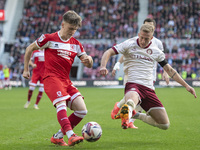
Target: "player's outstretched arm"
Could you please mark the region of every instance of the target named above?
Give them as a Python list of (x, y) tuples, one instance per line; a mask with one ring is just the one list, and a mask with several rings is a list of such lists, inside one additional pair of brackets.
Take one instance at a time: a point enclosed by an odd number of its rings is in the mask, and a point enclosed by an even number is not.
[(34, 41), (33, 43), (29, 45), (26, 49), (26, 50), (24, 58), (24, 66), (23, 77), (27, 79), (31, 78), (30, 77), (29, 66), (29, 60), (30, 62), (31, 55), (33, 51), (38, 49), (37, 45), (36, 45)]
[(89, 68), (91, 68), (93, 65), (93, 60), (91, 56), (85, 54), (80, 57), (81, 63), (85, 64), (83, 65)]
[(165, 80), (165, 81), (168, 86), (169, 82), (169, 76), (165, 70), (164, 70), (163, 74), (162, 78), (163, 76), (163, 80)]
[(177, 72), (177, 71), (172, 68), (169, 64), (166, 64), (163, 68), (168, 74), (170, 77), (179, 83), (186, 88), (187, 91), (194, 95), (195, 99), (197, 97), (196, 94), (195, 90), (193, 89), (195, 88), (193, 88), (185, 82), (182, 78)]
[(101, 60), (100, 70), (100, 74), (104, 76), (108, 74), (108, 70), (106, 68), (107, 63), (110, 57), (114, 55), (116, 55), (116, 54), (112, 48), (111, 48), (106, 51), (104, 53)]

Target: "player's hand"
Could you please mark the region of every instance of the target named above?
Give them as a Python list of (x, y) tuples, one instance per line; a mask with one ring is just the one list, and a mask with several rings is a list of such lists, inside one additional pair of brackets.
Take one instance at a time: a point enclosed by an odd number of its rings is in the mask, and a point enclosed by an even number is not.
[(186, 89), (187, 91), (194, 95), (195, 98), (197, 98), (196, 93), (194, 89), (195, 88), (190, 87), (192, 86), (187, 86)]
[(104, 67), (101, 67), (100, 70), (100, 74), (104, 76), (106, 76), (108, 74), (108, 70)]
[(23, 76), (24, 78), (29, 79), (30, 77), (30, 72), (28, 71), (23, 71)]
[(34, 64), (33, 63), (32, 68), (36, 68), (37, 66), (38, 65)]
[(89, 68), (91, 68), (93, 64), (93, 60), (91, 56), (85, 56), (82, 60), (81, 58), (81, 63), (82, 63)]
[(120, 62), (117, 62), (114, 66), (112, 71), (112, 75), (115, 76), (116, 72), (116, 70), (119, 70), (120, 68)]
[(162, 79), (165, 80), (167, 85), (169, 84), (169, 76), (165, 70), (163, 73)]

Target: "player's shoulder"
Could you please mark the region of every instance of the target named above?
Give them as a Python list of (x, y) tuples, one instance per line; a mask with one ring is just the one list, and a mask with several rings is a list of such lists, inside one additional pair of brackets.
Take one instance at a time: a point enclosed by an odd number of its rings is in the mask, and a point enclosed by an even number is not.
[(152, 42), (162, 51), (164, 51), (164, 49), (162, 41), (158, 39), (155, 37), (153, 37)]
[(136, 42), (138, 38), (138, 36), (134, 36), (136, 37), (133, 37), (129, 39), (128, 40), (132, 42)]
[(50, 39), (54, 39), (58, 37), (58, 33), (56, 32), (52, 33), (49, 33), (43, 34), (46, 38)]
[(80, 42), (76, 39), (73, 37), (71, 37), (70, 40), (70, 44), (73, 44), (80, 45)]
[(37, 39), (38, 43), (41, 43), (45, 41), (53, 41), (58, 38), (58, 36), (57, 32), (53, 33), (47, 33), (43, 34)]
[(159, 44), (162, 44), (162, 41), (157, 38), (153, 36), (153, 37), (152, 41)]

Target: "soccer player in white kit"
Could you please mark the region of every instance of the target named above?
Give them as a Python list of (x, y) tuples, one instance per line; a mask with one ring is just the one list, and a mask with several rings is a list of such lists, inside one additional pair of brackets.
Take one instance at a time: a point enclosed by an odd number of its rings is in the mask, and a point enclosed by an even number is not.
[[(117, 115), (121, 107), (125, 102), (125, 98), (123, 97), (120, 101), (115, 103), (113, 110), (111, 112), (111, 118), (114, 119), (120, 119), (118, 118), (119, 116)], [(122, 55), (119, 60), (115, 65), (113, 69), (112, 74), (114, 77), (116, 70), (120, 70), (120, 64), (123, 63), (123, 55)], [(150, 18), (146, 18), (143, 22), (143, 24), (148, 24), (153, 26), (154, 28), (154, 32), (155, 30), (156, 24), (155, 20)], [(164, 51), (163, 45), (161, 41), (155, 37), (153, 37), (153, 39), (151, 41), (156, 44), (161, 51)], [(129, 124), (129, 128), (137, 129), (139, 127), (136, 127), (133, 123), (135, 119), (130, 119)], [(156, 81), (157, 69), (157, 63), (155, 63), (153, 74), (154, 82)], [(168, 75), (164, 70), (163, 75), (163, 79), (167, 82), (165, 83), (169, 84), (169, 77)], [(144, 110), (139, 106), (141, 105), (137, 105), (136, 110), (136, 112), (141, 112)], [(127, 76), (126, 71), (124, 71), (125, 75), (124, 76), (124, 85), (126, 84), (127, 80)]]
[(156, 95), (154, 90), (155, 90), (153, 82), (153, 69), (154, 65), (158, 62), (168, 74), (170, 77), (186, 88), (187, 91), (194, 95), (196, 99), (196, 94), (194, 89), (186, 83), (176, 71), (169, 65), (165, 59), (165, 54), (160, 50), (156, 44), (151, 42), (152, 37), (153, 39), (154, 28), (150, 25), (142, 25), (138, 34), (138, 37), (131, 38), (122, 43), (118, 44), (104, 52), (101, 62), (100, 74), (105, 76), (108, 72), (106, 65), (110, 57), (120, 53), (124, 55), (124, 69), (127, 70), (128, 78), (125, 88), (125, 104), (121, 107), (120, 111), (121, 125), (123, 129), (128, 129), (129, 119), (132, 118), (132, 113), (135, 109), (136, 105), (140, 104), (141, 106), (147, 113), (138, 113), (133, 116), (134, 119), (139, 119), (146, 123), (164, 130), (168, 129), (170, 124), (168, 116), (166, 111), (164, 107)]

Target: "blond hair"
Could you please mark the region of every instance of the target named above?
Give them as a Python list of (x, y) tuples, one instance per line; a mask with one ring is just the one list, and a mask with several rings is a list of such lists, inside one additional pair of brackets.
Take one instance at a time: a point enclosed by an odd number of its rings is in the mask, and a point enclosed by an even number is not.
[(142, 31), (148, 33), (153, 33), (154, 31), (154, 29), (152, 25), (144, 24), (143, 24), (140, 29), (140, 31)]

